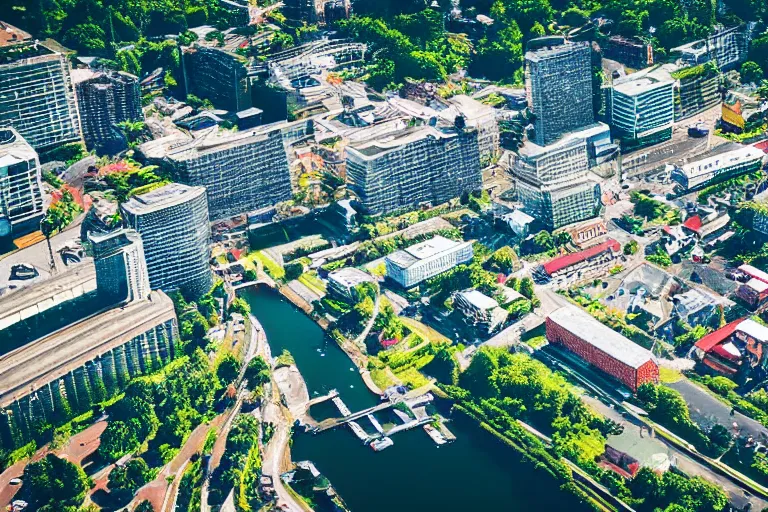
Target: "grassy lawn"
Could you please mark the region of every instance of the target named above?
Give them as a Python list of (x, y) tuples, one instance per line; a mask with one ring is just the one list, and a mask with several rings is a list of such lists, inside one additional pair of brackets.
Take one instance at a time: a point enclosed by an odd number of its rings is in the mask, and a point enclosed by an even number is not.
[(661, 383), (672, 383), (680, 381), (683, 377), (681, 373), (677, 370), (671, 369), (664, 367), (659, 367), (659, 376)]
[(383, 390), (397, 383), (391, 378), (390, 373), (386, 369), (375, 369), (370, 372), (371, 377), (374, 382), (379, 388)]
[(413, 388), (418, 388), (423, 386), (429, 384), (430, 381), (425, 377), (415, 368), (411, 367), (401, 372), (395, 374), (404, 384), (409, 385)]
[(273, 260), (262, 251), (257, 251), (255, 254), (256, 258), (261, 262), (266, 272), (274, 279), (283, 279), (285, 276), (285, 271), (278, 263)]
[(537, 350), (545, 346), (548, 342), (545, 336), (536, 336), (525, 341), (526, 344), (535, 350)]
[(416, 333), (424, 339), (433, 342), (438, 342), (443, 341), (451, 345), (452, 341), (448, 338), (434, 329), (420, 322), (408, 317), (400, 317), (404, 325), (410, 329), (411, 331)]
[(327, 293), (327, 289), (326, 285), (318, 276), (316, 272), (307, 272), (298, 277), (298, 281), (315, 293), (319, 295), (323, 295)]

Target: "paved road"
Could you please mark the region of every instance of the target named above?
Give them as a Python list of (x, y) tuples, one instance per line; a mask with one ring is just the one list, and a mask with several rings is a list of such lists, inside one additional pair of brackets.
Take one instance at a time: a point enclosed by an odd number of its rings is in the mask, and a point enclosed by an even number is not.
[(685, 378), (681, 380), (667, 385), (680, 392), (690, 409), (692, 419), (703, 428), (709, 428), (715, 424), (720, 424), (734, 431), (734, 422), (737, 426), (736, 429), (743, 435), (748, 435), (765, 443), (768, 439), (768, 429), (758, 422), (736, 411), (732, 417), (730, 414), (731, 408)]
[[(81, 432), (72, 436), (65, 446), (52, 452), (59, 456), (64, 457), (74, 463), (79, 464), (98, 449), (100, 445), (100, 436), (106, 428), (107, 422), (101, 419)], [(18, 462), (7, 469), (0, 476), (0, 509), (5, 509), (12, 501), (22, 485), (14, 486), (9, 484), (11, 479), (21, 477), (28, 463), (42, 459), (49, 451), (47, 446), (37, 451), (31, 459), (26, 459)]]
[(614, 444), (626, 450), (630, 455), (637, 457), (653, 453), (662, 453), (667, 455), (681, 471), (690, 476), (699, 476), (722, 487), (728, 495), (730, 500), (736, 504), (749, 500), (752, 504), (753, 510), (758, 511), (768, 506), (768, 502), (755, 496), (745, 497), (743, 489), (727, 478), (713, 472), (708, 468), (675, 448), (666, 444), (659, 439), (648, 435), (648, 430), (625, 418), (614, 408), (609, 407), (599, 400), (585, 395), (584, 400), (591, 407), (601, 414), (624, 426), (624, 431), (621, 435), (621, 441), (617, 441), (615, 436), (609, 436), (607, 441), (610, 445), (614, 439)]

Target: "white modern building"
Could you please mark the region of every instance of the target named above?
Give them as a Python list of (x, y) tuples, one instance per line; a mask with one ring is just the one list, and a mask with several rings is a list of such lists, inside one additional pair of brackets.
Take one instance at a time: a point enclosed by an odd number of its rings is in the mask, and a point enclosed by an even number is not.
[(355, 300), (355, 287), (366, 282), (374, 282), (374, 277), (363, 271), (353, 267), (346, 267), (334, 271), (328, 274), (328, 291), (332, 294), (346, 301), (351, 301)]
[(205, 188), (188, 186), (176, 183), (171, 183), (151, 192), (133, 197), (121, 206), (123, 217), (127, 225), (140, 233), (143, 244), (151, 289), (160, 289), (166, 292), (181, 291), (184, 296), (191, 299), (196, 298), (208, 292), (213, 284), (213, 277), (209, 262), (211, 256), (208, 211)]
[(40, 220), (44, 213), (41, 176), (38, 154), (14, 128), (0, 128), (0, 237), (23, 234), (38, 228)]
[(388, 255), (385, 260), (387, 278), (391, 279), (405, 288), (409, 288), (456, 266), (471, 260), (473, 256), (472, 242), (458, 242), (439, 236)]
[(739, 175), (759, 170), (763, 165), (766, 155), (760, 150), (752, 146), (745, 146), (736, 150), (709, 157), (677, 167), (671, 172), (671, 179), (677, 183), (677, 187), (683, 191), (693, 190), (705, 186)]

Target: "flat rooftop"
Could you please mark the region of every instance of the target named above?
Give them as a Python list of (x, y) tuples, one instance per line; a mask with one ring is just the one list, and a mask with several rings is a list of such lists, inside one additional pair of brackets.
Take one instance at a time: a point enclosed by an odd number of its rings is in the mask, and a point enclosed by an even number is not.
[(14, 401), (81, 366), (96, 357), (126, 343), (162, 323), (175, 318), (173, 303), (166, 295), (159, 291), (153, 291), (149, 299), (131, 303), (122, 308), (115, 308), (69, 326), (51, 335), (31, 343), (0, 357), (0, 407), (6, 407)]
[(350, 144), (347, 148), (347, 153), (356, 153), (363, 159), (370, 160), (378, 157), (407, 145), (431, 137), (438, 140), (455, 137), (456, 133), (446, 132), (442, 131), (430, 126), (420, 126), (411, 128), (398, 132), (389, 134), (376, 140)]
[(372, 276), (363, 271), (353, 267), (338, 269), (328, 274), (328, 278), (348, 288), (353, 287), (365, 282), (373, 282), (374, 280)]
[(96, 271), (93, 262), (89, 261), (81, 264), (70, 270), (55, 275), (50, 278), (28, 286), (20, 288), (4, 295), (0, 296), (0, 329), (14, 322), (11, 318), (42, 302), (53, 300), (54, 305), (63, 302), (56, 297), (96, 279)]
[(751, 161), (762, 160), (765, 156), (764, 152), (752, 146), (745, 146), (735, 150), (710, 157), (683, 165), (681, 169), (687, 176), (694, 177), (708, 173), (715, 169), (721, 169)]
[(498, 302), (492, 298), (475, 289), (463, 291), (458, 294), (479, 310), (487, 310), (495, 308), (499, 306)]
[(6, 167), (24, 161), (35, 160), (37, 157), (37, 153), (27, 141), (14, 129), (10, 127), (2, 127), (0, 130), (0, 167)]
[(556, 310), (547, 318), (612, 358), (636, 369), (652, 359), (651, 352), (643, 348), (600, 322), (584, 311), (574, 306), (569, 305)]
[(142, 195), (134, 196), (121, 206), (122, 208), (134, 215), (141, 215), (151, 213), (181, 204), (199, 196), (205, 194), (205, 188), (197, 186), (193, 187), (178, 183), (171, 183), (162, 187)]
[(441, 254), (471, 243), (472, 242), (457, 242), (440, 236), (436, 236), (431, 239), (414, 245), (405, 249), (397, 251), (387, 256), (387, 260), (396, 265), (402, 268), (406, 268), (420, 261), (435, 257)]

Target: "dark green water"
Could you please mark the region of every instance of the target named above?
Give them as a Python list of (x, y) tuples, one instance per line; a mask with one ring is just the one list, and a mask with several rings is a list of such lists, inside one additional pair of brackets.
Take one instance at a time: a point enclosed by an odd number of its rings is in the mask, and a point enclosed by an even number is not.
[[(448, 425), (457, 437), (456, 443), (437, 447), (420, 427), (393, 435), (394, 446), (378, 453), (363, 444), (345, 427), (315, 435), (296, 434), (291, 455), (294, 460), (312, 460), (331, 482), (353, 512), (498, 511), (580, 511), (587, 510), (561, 491), (547, 476), (517, 461), (516, 454), (469, 421), (458, 418)], [(379, 399), (369, 392), (347, 357), (316, 324), (278, 294), (268, 289), (252, 289), (242, 294), (263, 326), (274, 356), (287, 348), (294, 357), (312, 396), (335, 388), (352, 411), (377, 404)], [(311, 411), (316, 418), (330, 415), (332, 406), (321, 405)], [(370, 425), (360, 422), (364, 429), (371, 430)]]

